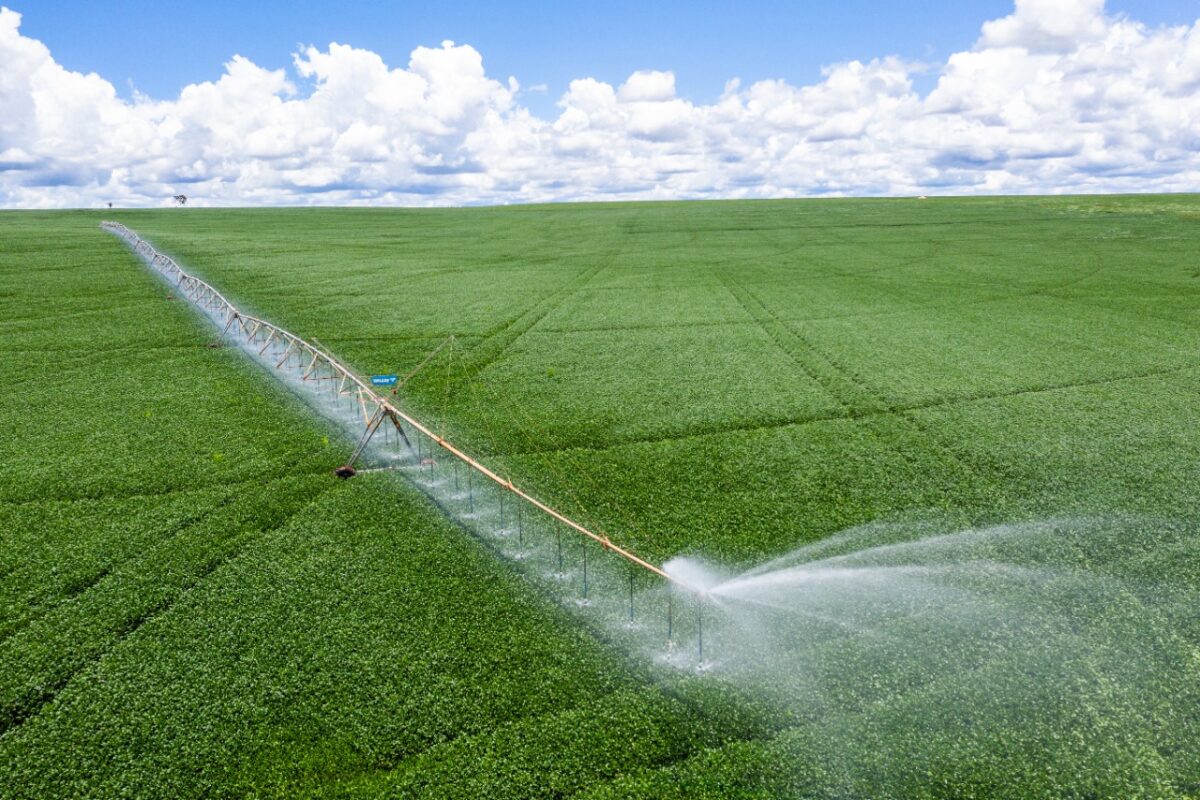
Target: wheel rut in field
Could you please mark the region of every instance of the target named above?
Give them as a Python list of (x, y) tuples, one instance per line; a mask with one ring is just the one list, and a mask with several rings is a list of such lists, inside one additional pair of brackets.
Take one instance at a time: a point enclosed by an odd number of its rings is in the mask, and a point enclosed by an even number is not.
[(897, 414), (937, 409), (948, 409), (977, 403), (1057, 392), (1063, 392), (1141, 380), (1172, 376), (1200, 369), (1200, 363), (1120, 375), (1034, 387), (1023, 387), (997, 392), (984, 392), (941, 400), (935, 400), (898, 406), (888, 410), (848, 410), (826, 414), (804, 415), (767, 424), (737, 424), (721, 427), (706, 425), (677, 432), (591, 444), (580, 442), (545, 448), (505, 452), (505, 458), (576, 451), (599, 452), (634, 446), (676, 442), (712, 436), (745, 433), (755, 433), (830, 422), (866, 420), (878, 417), (893, 417)]
[[(270, 519), (216, 527), (210, 538), (201, 531), (190, 536), (198, 541), (183, 541), (182, 537), (234, 505), (233, 493), (201, 514), (189, 525), (179, 527), (139, 561), (157, 564), (170, 578), (164, 584), (161, 573), (123, 564), (113, 569), (88, 592), (61, 603), (23, 629), (40, 624), (51, 633), (44, 649), (32, 658), (20, 648), (22, 630), (0, 643), (0, 665), (11, 660), (34, 671), (25, 674), (9, 671), (18, 681), (3, 687), (3, 697), (0, 701), (0, 736), (5, 736), (42, 712), (73, 680), (116, 649), (148, 623), (166, 613), (222, 567), (240, 557), (251, 544), (281, 528), (319, 499), (325, 489), (315, 486), (315, 494), (306, 493), (280, 511), (275, 511)], [(77, 614), (74, 607), (87, 601), (90, 593), (102, 593), (106, 597), (94, 599), (95, 608), (80, 608)], [(143, 605), (128, 606), (121, 599), (128, 596), (147, 600)]]
[[(917, 435), (941, 454), (943, 461), (965, 475), (970, 482), (981, 481), (1007, 508), (1011, 503), (1005, 488), (1011, 478), (999, 465), (981, 463), (958, 452), (946, 443), (911, 413), (885, 400), (858, 375), (817, 348), (791, 326), (781, 319), (753, 292), (721, 274), (726, 287), (744, 309), (785, 354), (810, 378), (823, 388), (846, 412), (846, 416), (854, 416), (867, 422), (869, 432), (918, 471), (923, 467), (913, 459), (913, 448), (904, 445), (903, 439), (911, 435)], [(899, 427), (883, 425), (888, 421), (900, 423)]]
[(624, 250), (623, 246), (615, 249), (598, 264), (578, 274), (564, 285), (551, 292), (525, 311), (486, 335), (478, 347), (478, 352), (458, 379), (459, 384), (470, 381), (500, 359), (518, 340), (557, 310), (569, 299), (616, 261)]

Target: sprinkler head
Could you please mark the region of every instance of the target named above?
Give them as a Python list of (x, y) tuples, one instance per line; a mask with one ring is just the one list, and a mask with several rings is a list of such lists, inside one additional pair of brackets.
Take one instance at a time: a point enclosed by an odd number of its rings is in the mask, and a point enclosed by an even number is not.
[(345, 480), (355, 476), (357, 472), (354, 467), (347, 464), (339, 467), (334, 471), (335, 476)]

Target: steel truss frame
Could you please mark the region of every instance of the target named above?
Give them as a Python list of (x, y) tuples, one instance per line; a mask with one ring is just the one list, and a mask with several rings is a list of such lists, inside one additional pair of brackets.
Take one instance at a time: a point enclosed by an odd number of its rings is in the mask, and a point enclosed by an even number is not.
[(120, 237), (152, 268), (177, 287), (189, 301), (205, 310), (222, 325), (221, 338), (233, 333), (251, 346), (261, 344), (260, 356), (277, 342), (285, 352), (273, 368), (280, 369), (294, 365), (303, 381), (336, 381), (338, 394), (351, 396), (359, 408), (363, 422), (363, 432), (347, 465), (351, 468), (378, 429), (386, 423), (394, 426), (399, 436), (409, 445), (405, 426), (435, 443), (445, 453), (519, 500), (632, 564), (680, 588), (700, 596), (704, 593), (612, 541), (607, 535), (595, 532), (525, 491), (466, 453), (376, 392), (353, 371), (321, 347), (266, 320), (241, 311), (212, 285), (185, 271), (170, 257), (158, 251), (147, 241), (121, 223), (104, 221), (101, 228)]

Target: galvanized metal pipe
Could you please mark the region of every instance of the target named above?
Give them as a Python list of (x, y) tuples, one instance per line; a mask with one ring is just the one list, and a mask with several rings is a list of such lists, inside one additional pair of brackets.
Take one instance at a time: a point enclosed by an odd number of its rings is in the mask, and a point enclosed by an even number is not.
[(301, 380), (308, 380), (318, 362), (322, 362), (342, 379), (342, 385), (349, 383), (354, 385), (365, 421), (369, 425), (372, 416), (367, 409), (367, 403), (406, 422), (418, 432), (418, 447), (421, 433), (466, 466), (575, 532), (593, 541), (632, 564), (658, 576), (671, 584), (699, 595), (704, 594), (701, 590), (682, 581), (614, 542), (606, 535), (593, 531), (540, 500), (490, 469), (375, 392), (355, 373), (332, 355), (289, 331), (265, 320), (242, 312), (223, 295), (208, 283), (187, 273), (167, 255), (158, 252), (135, 232), (120, 223), (103, 222), (100, 227), (123, 238), (152, 266), (170, 276), (178, 275), (178, 283), (189, 282), (210, 292), (216, 306), (222, 309), (230, 322), (236, 321), (244, 333), (253, 325), (253, 332), (248, 334), (251, 339), (264, 329), (288, 343), (287, 352), (299, 349), (312, 358)]

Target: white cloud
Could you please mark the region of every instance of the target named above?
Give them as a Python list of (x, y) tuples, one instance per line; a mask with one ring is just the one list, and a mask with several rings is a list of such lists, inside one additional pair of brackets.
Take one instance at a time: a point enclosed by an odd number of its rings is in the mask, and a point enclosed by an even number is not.
[(235, 54), (214, 81), (186, 86), (175, 99), (120, 98), (108, 80), (63, 69), (44, 45), (21, 34), (19, 13), (0, 9), (0, 206), (159, 204), (181, 190), (200, 204), (319, 203), (450, 204), (617, 197), (731, 197), (836, 194), (1195, 190), (1200, 170), (1200, 26), (1153, 28), (1105, 12), (1102, 0), (1018, 0), (1012, 14), (983, 24), (978, 41), (940, 65), (936, 87), (924, 98), (913, 88), (914, 75), (930, 68), (887, 57), (830, 65), (816, 84), (797, 86), (782, 81), (728, 82), (718, 100), (703, 105), (679, 96), (672, 72), (637, 71), (618, 87), (587, 77), (571, 80), (552, 119), (540, 119), (520, 104), (520, 82), (489, 77), (477, 50), (450, 42), (414, 50), (407, 66), (391, 67), (376, 53), (336, 43), (295, 53), (291, 70), (267, 70)]
[(630, 76), (618, 91), (618, 97), (623, 102), (642, 102), (671, 101), (675, 96), (675, 77), (671, 72), (653, 71), (637, 71)]
[(984, 24), (979, 47), (985, 48), (1021, 47), (1031, 51), (1056, 52), (1064, 53), (1072, 51), (1082, 43), (1101, 40), (1106, 32), (1107, 22), (1104, 16), (1104, 0), (1016, 0), (1014, 14)]

